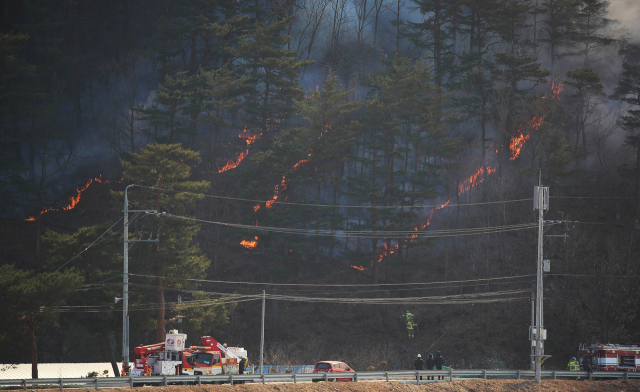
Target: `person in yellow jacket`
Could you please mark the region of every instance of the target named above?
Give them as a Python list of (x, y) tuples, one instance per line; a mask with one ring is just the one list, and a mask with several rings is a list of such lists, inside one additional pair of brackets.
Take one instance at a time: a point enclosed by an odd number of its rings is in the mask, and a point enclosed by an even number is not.
[[(574, 356), (569, 362), (567, 365), (567, 370), (572, 371), (580, 371), (580, 364)], [(580, 378), (581, 377), (577, 377), (576, 380), (579, 380)]]
[(414, 329), (417, 325), (414, 321), (414, 315), (408, 310), (406, 310), (405, 317), (406, 326), (408, 334), (408, 337), (410, 340), (414, 338), (415, 334)]

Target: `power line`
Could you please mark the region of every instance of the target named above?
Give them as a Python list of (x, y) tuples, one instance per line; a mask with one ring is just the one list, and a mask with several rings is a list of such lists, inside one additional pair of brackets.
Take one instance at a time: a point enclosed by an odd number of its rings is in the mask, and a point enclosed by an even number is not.
[(532, 229), (537, 227), (537, 223), (525, 223), (512, 225), (496, 226), (462, 229), (421, 231), (415, 230), (381, 231), (357, 231), (314, 229), (306, 229), (286, 228), (240, 224), (213, 221), (183, 216), (162, 212), (160, 216), (197, 222), (206, 223), (235, 228), (287, 234), (310, 235), (314, 236), (337, 237), (346, 236), (368, 238), (404, 238), (408, 239), (423, 238), (436, 238), (456, 236), (500, 233), (505, 232)]
[[(394, 289), (390, 288), (384, 289), (358, 290), (345, 290), (333, 289), (330, 291), (318, 291), (313, 288), (305, 289), (307, 288), (293, 289), (289, 288), (285, 294), (288, 292), (298, 292), (303, 294), (328, 295), (334, 295), (360, 293), (373, 293), (396, 292), (401, 292), (423, 290), (428, 290), (454, 288), (458, 289), (468, 287), (477, 287), (478, 284), (484, 284), (477, 282), (468, 282), (470, 283), (452, 284), (446, 283), (442, 285), (438, 285), (433, 287), (419, 288), (400, 288)], [(185, 293), (198, 294), (198, 293), (210, 295), (230, 295), (227, 293), (217, 292), (195, 289), (191, 289), (168, 287), (164, 287), (164, 291), (169, 291)], [(534, 281), (528, 280), (514, 280), (516, 281), (501, 282), (493, 283), (491, 284), (510, 285), (519, 285), (520, 288), (521, 286), (534, 283)], [(151, 289), (155, 289), (156, 285), (135, 283), (130, 283), (130, 285), (137, 287), (143, 287)]]
[(55, 270), (54, 272), (56, 272), (68, 264), (82, 254), (88, 250), (97, 242), (108, 232), (118, 223), (124, 218), (120, 218), (111, 226), (87, 247), (83, 250), (74, 256), (69, 260)]
[(417, 205), (412, 206), (408, 205), (386, 206), (358, 205), (321, 204), (313, 203), (296, 203), (271, 200), (263, 200), (239, 198), (224, 196), (210, 195), (199, 193), (195, 193), (183, 191), (171, 190), (154, 187), (140, 185), (136, 185), (137, 187), (146, 188), (163, 192), (169, 192), (180, 193), (210, 198), (257, 203), (268, 203), (287, 205), (306, 207), (344, 208), (356, 208), (379, 209), (391, 209), (406, 208), (410, 209), (417, 208), (441, 208), (448, 207), (471, 206), (496, 204), (528, 201), (532, 201), (532, 198), (511, 200), (474, 203), (431, 205)]
[(363, 287), (386, 286), (409, 286), (428, 285), (445, 284), (494, 281), (522, 278), (536, 276), (535, 274), (522, 275), (501, 277), (451, 281), (429, 282), (390, 283), (372, 284), (319, 284), (297, 283), (273, 283), (257, 282), (235, 281), (227, 281), (172, 277), (154, 275), (138, 274), (130, 273), (130, 276), (136, 276), (150, 278), (154, 278), (200, 282), (222, 284), (244, 285), (255, 286), (282, 286), (289, 287), (293, 286), (308, 287)]

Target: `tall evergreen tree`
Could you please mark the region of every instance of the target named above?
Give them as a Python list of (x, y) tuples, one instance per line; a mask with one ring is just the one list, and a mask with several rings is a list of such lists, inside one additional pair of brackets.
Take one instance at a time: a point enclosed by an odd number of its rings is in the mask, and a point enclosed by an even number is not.
[(28, 333), (29, 337), (32, 362), (32, 378), (38, 379), (36, 333), (40, 328), (56, 326), (59, 313), (55, 307), (64, 305), (70, 293), (83, 283), (83, 278), (72, 269), (61, 272), (44, 272), (36, 275), (33, 271), (24, 271), (17, 269), (12, 265), (2, 265), (0, 269), (0, 294), (3, 300), (0, 306), (6, 312), (12, 315), (16, 321), (24, 326)]
[[(125, 178), (133, 179), (134, 184), (144, 187), (129, 194), (129, 208), (134, 209), (152, 209), (165, 211), (178, 215), (192, 214), (196, 202), (203, 197), (199, 195), (209, 187), (209, 183), (205, 181), (197, 182), (188, 180), (193, 164), (199, 162), (199, 154), (182, 148), (177, 144), (166, 145), (158, 144), (151, 144), (137, 153), (130, 154), (129, 160), (122, 160)], [(158, 311), (156, 321), (157, 341), (164, 341), (165, 328), (169, 321), (166, 317), (166, 308), (164, 287), (168, 284), (180, 286), (185, 284), (175, 279), (199, 277), (203, 276), (210, 262), (191, 241), (199, 230), (198, 226), (187, 224), (182, 220), (151, 216), (145, 222), (150, 232), (155, 232), (160, 241), (157, 245), (140, 245), (147, 248), (148, 254), (139, 262), (131, 263), (133, 272), (154, 276), (156, 288), (156, 304)], [(120, 205), (123, 198), (123, 192), (116, 192), (116, 205)]]
[(304, 67), (313, 63), (312, 61), (297, 60), (297, 52), (285, 49), (290, 37), (282, 34), (289, 22), (288, 18), (280, 21), (269, 22), (260, 20), (256, 22), (254, 30), (242, 36), (238, 52), (239, 56), (242, 60), (245, 73), (247, 77), (244, 111), (246, 112), (246, 122), (251, 126), (257, 129), (263, 136), (261, 140), (268, 141), (280, 130), (280, 124), (295, 115), (294, 101), (303, 99), (303, 91), (298, 83), (299, 71)]
[(627, 104), (628, 108), (626, 114), (619, 118), (618, 123), (628, 134), (625, 140), (626, 144), (636, 149), (636, 165), (632, 170), (633, 174), (632, 177), (635, 184), (636, 212), (636, 221), (640, 216), (640, 46), (634, 45), (630, 45), (623, 49), (622, 53), (625, 57), (625, 61), (623, 64), (623, 72), (614, 93), (614, 97), (619, 99)]

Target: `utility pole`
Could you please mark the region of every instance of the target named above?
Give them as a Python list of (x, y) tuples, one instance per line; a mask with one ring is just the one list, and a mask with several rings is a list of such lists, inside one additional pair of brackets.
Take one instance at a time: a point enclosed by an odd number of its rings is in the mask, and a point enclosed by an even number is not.
[(535, 337), (535, 382), (541, 383), (541, 362), (543, 355), (543, 342), (546, 338), (546, 330), (543, 330), (543, 273), (543, 240), (544, 210), (548, 210), (549, 206), (549, 191), (548, 187), (542, 187), (541, 180), (541, 172), (539, 175), (539, 186), (534, 186), (534, 210), (538, 209), (538, 245), (537, 268), (536, 301), (535, 324), (533, 337)]
[(262, 375), (263, 371), (263, 361), (264, 339), (264, 335), (265, 313), (265, 305), (266, 293), (263, 289), (262, 308), (261, 330), (261, 335), (260, 356), (260, 372)]
[(129, 221), (128, 212), (134, 212), (157, 213), (157, 210), (128, 210), (128, 189), (136, 185), (132, 184), (125, 187), (124, 200), (124, 225), (123, 256), (124, 260), (123, 273), (123, 322), (122, 326), (123, 330), (122, 349), (123, 373), (129, 372), (129, 318), (128, 309), (129, 305), (128, 272), (128, 258), (129, 242), (159, 242), (159, 232), (157, 238), (154, 240), (129, 240), (128, 233), (129, 235)]

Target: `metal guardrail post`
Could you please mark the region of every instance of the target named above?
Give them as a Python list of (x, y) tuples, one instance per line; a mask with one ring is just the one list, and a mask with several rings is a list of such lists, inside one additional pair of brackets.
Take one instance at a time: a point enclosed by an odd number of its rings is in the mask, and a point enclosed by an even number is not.
[(98, 389), (98, 378), (96, 377), (94, 377), (94, 386), (97, 391)]
[(517, 372), (517, 379), (520, 379), (521, 377), (521, 373), (519, 369)]
[(553, 379), (556, 379), (556, 371), (553, 371)]
[(197, 377), (197, 380), (198, 386), (201, 386), (201, 379), (199, 374)]
[(324, 374), (324, 381), (327, 382), (328, 380), (328, 374), (326, 371)]
[(453, 375), (452, 370), (449, 370), (449, 381), (452, 382)]
[(356, 372), (354, 372), (354, 381), (357, 382), (358, 382), (358, 373)]
[(263, 373), (261, 374), (262, 382), (264, 385), (265, 383), (265, 374)]
[(416, 377), (415, 375), (416, 379), (416, 384), (419, 384), (419, 371), (416, 370)]
[(593, 380), (592, 379), (592, 372), (589, 372), (589, 381)]
[(61, 377), (59, 380), (59, 390), (62, 391), (63, 389), (63, 382)]
[(165, 375), (163, 378), (163, 386), (165, 386), (166, 388), (167, 384), (167, 378)]
[(483, 370), (483, 378), (486, 379), (487, 379), (487, 377), (486, 370)]
[(233, 382), (233, 374), (230, 374), (229, 379), (230, 377), (230, 385), (234, 386), (232, 385), (234, 385)]
[(26, 390), (27, 388), (27, 386), (26, 379), (23, 379), (22, 381), (23, 389)]
[(133, 388), (134, 386), (133, 378), (131, 375), (129, 378), (130, 387)]
[(389, 376), (388, 372), (385, 372), (386, 383), (387, 382), (389, 382)]
[(624, 379), (627, 380), (628, 380), (628, 372), (625, 372)]

